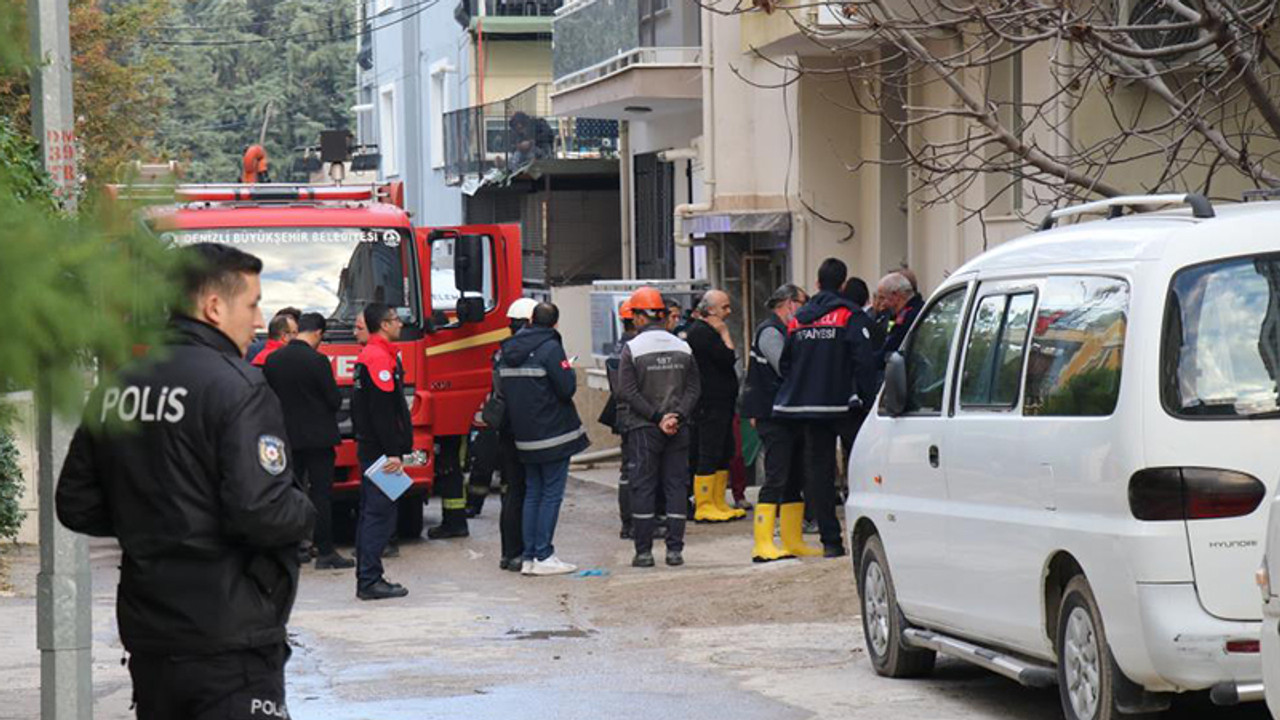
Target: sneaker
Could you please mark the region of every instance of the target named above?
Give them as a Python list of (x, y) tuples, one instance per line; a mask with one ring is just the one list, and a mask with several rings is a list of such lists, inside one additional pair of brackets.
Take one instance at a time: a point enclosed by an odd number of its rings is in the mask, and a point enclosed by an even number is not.
[(521, 564), (520, 569), (522, 575), (533, 575), (534, 561), (529, 559), (524, 559)]
[(315, 561), (315, 568), (318, 570), (334, 570), (349, 569), (355, 566), (354, 560), (342, 556), (336, 552), (317, 557)]
[(376, 600), (406, 597), (409, 591), (402, 586), (395, 585), (388, 583), (383, 579), (365, 588), (358, 589), (357, 597), (362, 600)]
[(577, 567), (571, 564), (565, 563), (553, 555), (545, 560), (537, 561), (534, 562), (531, 574), (537, 576), (546, 576), (570, 574), (576, 571)]
[(647, 553), (637, 553), (633, 559), (632, 563), (632, 567), (645, 568), (655, 567), (655, 562), (652, 553), (645, 552)]
[(683, 565), (684, 561), (682, 556), (682, 552), (678, 550), (669, 550), (666, 552), (665, 561), (666, 565), (674, 567)]

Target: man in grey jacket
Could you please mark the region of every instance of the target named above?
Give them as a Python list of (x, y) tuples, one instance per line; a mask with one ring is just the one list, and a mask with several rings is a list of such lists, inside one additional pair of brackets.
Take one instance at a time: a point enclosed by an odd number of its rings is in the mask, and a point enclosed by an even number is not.
[(654, 567), (652, 547), (655, 521), (655, 496), (659, 484), (663, 488), (668, 522), (666, 563), (670, 566), (683, 565), (684, 528), (687, 520), (689, 441), (688, 421), (697, 403), (700, 392), (698, 368), (689, 345), (665, 330), (667, 308), (660, 293), (652, 287), (642, 287), (631, 296), (631, 307), (638, 333), (623, 349), (619, 362), (618, 393), (619, 407), (618, 424), (632, 453), (634, 463), (631, 479), (633, 532), (636, 552), (632, 565), (636, 567)]

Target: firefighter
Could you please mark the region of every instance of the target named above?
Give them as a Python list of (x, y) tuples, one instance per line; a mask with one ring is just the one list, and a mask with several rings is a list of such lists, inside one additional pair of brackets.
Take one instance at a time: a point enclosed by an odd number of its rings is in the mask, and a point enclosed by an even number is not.
[[(485, 423), (497, 431), (498, 465), (502, 480), (503, 498), (499, 521), (501, 544), (501, 557), (499, 565), (501, 569), (518, 572), (522, 569), (523, 551), (523, 509), (526, 492), (524, 468), (518, 457), (511, 430), (506, 418), (505, 399), (502, 393), (499, 371), (501, 360), (501, 349), (494, 353), (492, 377), (493, 389), (483, 412)], [(518, 298), (508, 308), (507, 315), (512, 336), (529, 324), (537, 302), (529, 298)]]
[(413, 451), (412, 423), (404, 395), (403, 369), (393, 342), (399, 339), (403, 322), (391, 308), (381, 303), (370, 303), (363, 312), (370, 339), (357, 359), (351, 407), (357, 442), (357, 457), (361, 466), (360, 507), (357, 535), (357, 596), (364, 601), (406, 596), (409, 592), (403, 586), (387, 581), (383, 574), (382, 555), (395, 530), (397, 518), (396, 504), (364, 474), (365, 470), (382, 456), (387, 456), (386, 471), (393, 474), (402, 470), (404, 457)]
[(466, 538), (470, 535), (467, 519), (467, 491), (462, 466), (462, 436), (438, 436), (434, 446), (435, 478), (435, 494), (441, 498), (442, 510), (441, 523), (427, 529), (427, 538), (432, 539)]
[(117, 617), (133, 683), (138, 720), (181, 718), (208, 720), (247, 716), (252, 705), (286, 717), (284, 667), (290, 654), (285, 634), (298, 583), (298, 545), (312, 534), (316, 511), (291, 472), (283, 412), (261, 373), (242, 359), (262, 319), (259, 307), (261, 260), (227, 245), (199, 244), (180, 250), (186, 260), (181, 277), (186, 303), (170, 320), (169, 337), (160, 351), (128, 365), (94, 391), (61, 471), (55, 500), (58, 519), (71, 530), (98, 537), (116, 537), (123, 551)]
[[(872, 345), (871, 318), (838, 293), (847, 278), (847, 266), (837, 258), (829, 258), (820, 265), (818, 273), (819, 292), (803, 305), (788, 324), (788, 333), (780, 363), (782, 380), (773, 405), (773, 419), (793, 421), (805, 451), (805, 503), (789, 502), (780, 506), (783, 547), (797, 556), (821, 554), (830, 558), (845, 556), (841, 529), (835, 510), (835, 464), (836, 438), (841, 430), (860, 423), (875, 396), (877, 371)], [(806, 546), (800, 537), (805, 504), (812, 504), (824, 548), (820, 551)]]
[(623, 349), (619, 361), (619, 430), (623, 432), (635, 461), (631, 477), (633, 533), (636, 553), (631, 564), (636, 567), (654, 567), (652, 551), (656, 487), (661, 483), (664, 489), (668, 527), (665, 539), (667, 566), (683, 565), (684, 530), (687, 518), (687, 479), (689, 455), (689, 420), (698, 400), (700, 386), (697, 365), (689, 345), (666, 330), (667, 309), (660, 292), (646, 285), (632, 294), (631, 307), (638, 333)]
[(802, 492), (803, 478), (799, 462), (800, 454), (793, 422), (773, 418), (773, 407), (777, 391), (782, 381), (780, 367), (787, 334), (787, 325), (807, 299), (805, 292), (795, 284), (784, 284), (774, 291), (767, 304), (772, 313), (756, 328), (750, 355), (750, 361), (743, 395), (742, 415), (750, 420), (758, 432), (764, 445), (765, 480), (755, 510), (753, 562), (765, 562), (794, 556), (791, 552), (779, 549), (774, 542), (774, 530), (780, 505), (794, 505), (803, 501)]

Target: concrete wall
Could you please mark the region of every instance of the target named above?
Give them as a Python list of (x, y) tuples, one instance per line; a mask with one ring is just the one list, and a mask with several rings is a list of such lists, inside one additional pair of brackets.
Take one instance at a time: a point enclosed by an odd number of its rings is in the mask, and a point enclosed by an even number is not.
[[(552, 81), (552, 54), (550, 41), (520, 41), (504, 40), (499, 37), (491, 36), (485, 38), (484, 51), (485, 59), (483, 85), (483, 102), (488, 103), (507, 98), (520, 92), (535, 84)], [(472, 66), (468, 81), (470, 92), (470, 104), (479, 104), (481, 84), (478, 68)]]

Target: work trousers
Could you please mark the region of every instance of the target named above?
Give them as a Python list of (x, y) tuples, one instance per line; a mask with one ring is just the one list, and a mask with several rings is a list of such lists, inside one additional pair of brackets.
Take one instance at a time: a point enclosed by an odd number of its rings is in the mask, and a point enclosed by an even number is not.
[(286, 642), (264, 647), (206, 655), (171, 656), (134, 654), (129, 657), (128, 666), (132, 681), (136, 716), (138, 720), (224, 720), (288, 718), (283, 671), (291, 652)]
[(525, 472), (526, 492), (523, 513), (523, 560), (545, 560), (554, 555), (553, 539), (568, 477), (569, 457), (545, 463), (528, 463), (524, 465)]
[(441, 436), (436, 438), (434, 459), (435, 467), (435, 477), (434, 492), (442, 500), (442, 527), (463, 530), (467, 529), (465, 482), (461, 467), (462, 436)]
[(630, 479), (633, 473), (634, 459), (632, 458), (626, 435), (621, 439), (621, 463), (619, 472), (618, 499), (619, 514), (622, 527), (627, 530), (632, 527), (632, 516)]
[(708, 408), (698, 413), (696, 419), (698, 430), (695, 474), (699, 476), (712, 475), (720, 471), (728, 471), (735, 452), (735, 442), (732, 426), (734, 415), (732, 406), (727, 405), (721, 408)]
[(317, 448), (295, 449), (292, 454), (295, 474), (299, 482), (307, 492), (316, 510), (316, 519), (313, 536), (313, 543), (319, 556), (330, 555), (334, 553), (332, 534), (332, 518), (331, 499), (334, 476), (335, 450), (330, 448)]
[(805, 473), (804, 494), (807, 508), (811, 508), (814, 520), (818, 523), (821, 540), (824, 546), (843, 546), (842, 534), (835, 507), (835, 463), (836, 443), (840, 423), (829, 420), (804, 420), (799, 422), (803, 448)]
[[(366, 589), (383, 578), (382, 554), (395, 532), (397, 521), (396, 503), (363, 474), (374, 461), (361, 459), (360, 509), (356, 537), (357, 589)], [(416, 496), (408, 501), (418, 502)]]
[(467, 505), (477, 515), (482, 511), (485, 501), (491, 490), (493, 474), (499, 469), (497, 431), (491, 428), (482, 428), (473, 434), (469, 440), (467, 449), (469, 472), (466, 489)]
[(762, 419), (757, 421), (756, 427), (764, 447), (764, 458), (765, 480), (759, 495), (759, 502), (769, 504), (785, 504), (799, 502), (803, 499), (802, 491), (804, 484), (804, 458), (802, 436), (800, 429), (795, 422)]
[(509, 432), (502, 431), (498, 432), (498, 458), (503, 487), (503, 497), (499, 523), (503, 558), (516, 559), (523, 557), (523, 519), (526, 485), (524, 466), (519, 461), (513, 438)]
[(689, 430), (682, 426), (674, 436), (668, 436), (656, 427), (643, 427), (629, 431), (627, 437), (635, 462), (631, 479), (634, 542), (637, 554), (652, 552), (657, 492), (660, 486), (663, 492), (668, 527), (665, 542), (668, 550), (683, 550), (687, 518)]

